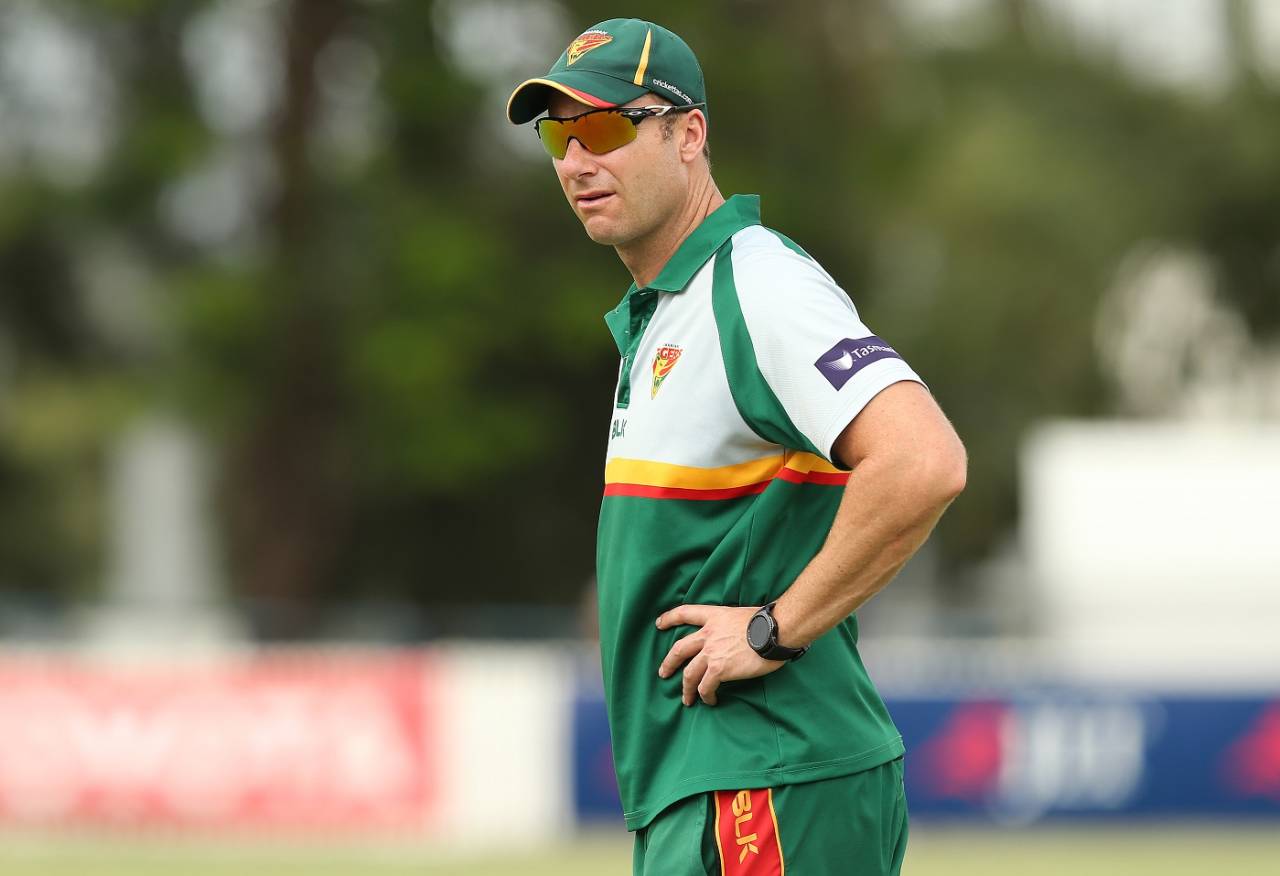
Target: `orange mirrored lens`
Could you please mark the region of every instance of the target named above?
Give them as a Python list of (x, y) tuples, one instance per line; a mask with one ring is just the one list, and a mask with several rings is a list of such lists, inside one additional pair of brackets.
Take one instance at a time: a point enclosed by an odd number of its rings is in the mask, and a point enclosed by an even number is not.
[(563, 120), (548, 118), (539, 119), (536, 126), (539, 137), (546, 151), (555, 159), (563, 159), (567, 152), (569, 140), (576, 139), (589, 151), (596, 154), (602, 154), (618, 148), (634, 140), (637, 135), (636, 124), (619, 113), (605, 111), (601, 112), (590, 112), (574, 118)]

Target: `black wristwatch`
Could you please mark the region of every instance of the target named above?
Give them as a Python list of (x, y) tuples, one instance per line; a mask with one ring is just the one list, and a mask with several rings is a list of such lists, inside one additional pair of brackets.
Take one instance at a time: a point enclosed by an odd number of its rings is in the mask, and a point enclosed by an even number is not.
[(792, 661), (798, 659), (806, 653), (809, 646), (798, 648), (787, 647), (778, 643), (778, 624), (772, 613), (776, 600), (758, 609), (749, 622), (747, 629), (747, 640), (751, 648), (764, 659), (780, 661)]

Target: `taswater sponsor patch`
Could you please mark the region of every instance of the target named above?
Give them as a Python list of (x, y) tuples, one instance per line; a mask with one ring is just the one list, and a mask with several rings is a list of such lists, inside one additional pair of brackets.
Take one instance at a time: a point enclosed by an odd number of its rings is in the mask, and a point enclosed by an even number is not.
[(845, 338), (836, 344), (815, 362), (815, 366), (832, 385), (838, 391), (860, 370), (873, 362), (889, 358), (902, 359), (896, 350), (877, 336), (873, 335), (858, 339)]

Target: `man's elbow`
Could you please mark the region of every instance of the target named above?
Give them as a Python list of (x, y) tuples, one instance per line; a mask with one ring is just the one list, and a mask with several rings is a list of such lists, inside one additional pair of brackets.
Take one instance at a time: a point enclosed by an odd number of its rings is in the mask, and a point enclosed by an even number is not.
[(934, 486), (941, 504), (948, 504), (963, 492), (967, 484), (967, 469), (968, 465), (967, 454), (958, 437), (953, 437), (949, 449), (939, 454), (935, 467)]
[(940, 480), (940, 486), (945, 501), (949, 503), (960, 495), (964, 490), (967, 484), (967, 456), (961, 446), (959, 453), (951, 459), (945, 474)]
[(948, 440), (940, 442), (926, 454), (923, 460), (917, 459), (914, 466), (920, 489), (932, 500), (929, 504), (944, 508), (962, 493), (966, 486), (968, 461), (966, 452), (958, 437), (952, 434)]

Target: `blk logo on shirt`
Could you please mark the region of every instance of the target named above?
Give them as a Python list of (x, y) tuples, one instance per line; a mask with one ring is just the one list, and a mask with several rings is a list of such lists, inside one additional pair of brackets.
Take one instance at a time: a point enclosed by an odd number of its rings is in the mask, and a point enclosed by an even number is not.
[(857, 339), (843, 338), (815, 362), (815, 366), (835, 389), (839, 390), (861, 369), (874, 362), (890, 358), (901, 359), (896, 350), (875, 335)]

